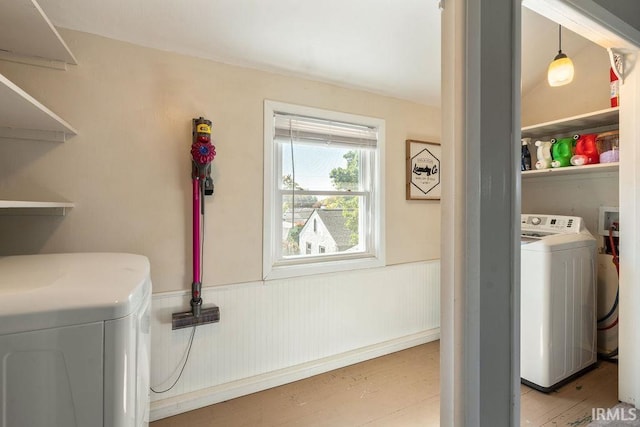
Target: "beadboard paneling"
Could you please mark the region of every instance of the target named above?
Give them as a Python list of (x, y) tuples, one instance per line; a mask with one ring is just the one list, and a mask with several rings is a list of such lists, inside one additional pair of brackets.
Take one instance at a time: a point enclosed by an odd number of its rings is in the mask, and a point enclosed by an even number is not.
[[(197, 327), (188, 362), (180, 379), (172, 390), (162, 394), (152, 394), (151, 420), (161, 418), (288, 382), (439, 338), (439, 321), (440, 279), (439, 260), (323, 275), (203, 288), (204, 304), (217, 304), (220, 308), (222, 320), (218, 323)], [(172, 384), (179, 372), (187, 350), (191, 328), (171, 331), (171, 313), (187, 310), (190, 296), (186, 291), (153, 295), (152, 316), (152, 363), (151, 382), (155, 389), (163, 390)]]

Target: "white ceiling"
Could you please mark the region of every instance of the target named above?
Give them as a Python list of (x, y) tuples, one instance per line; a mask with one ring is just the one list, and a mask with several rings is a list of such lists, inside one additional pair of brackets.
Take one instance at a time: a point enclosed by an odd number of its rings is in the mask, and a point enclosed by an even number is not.
[[(440, 105), (440, 13), (437, 0), (267, 0), (38, 0), (41, 6), (56, 26), (95, 34), (144, 46), (206, 58), (225, 63), (315, 79), (435, 106)], [(522, 85), (524, 94), (545, 78), (546, 68), (557, 52), (557, 25), (523, 8), (523, 42)], [(570, 56), (582, 49), (590, 42), (563, 28), (563, 51)]]

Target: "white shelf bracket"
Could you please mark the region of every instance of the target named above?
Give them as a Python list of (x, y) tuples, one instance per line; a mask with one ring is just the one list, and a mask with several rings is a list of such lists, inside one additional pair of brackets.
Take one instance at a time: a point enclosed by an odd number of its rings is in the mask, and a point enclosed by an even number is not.
[(615, 74), (620, 81), (621, 84), (624, 83), (624, 54), (615, 52), (613, 48), (607, 48), (608, 53), (611, 66)]

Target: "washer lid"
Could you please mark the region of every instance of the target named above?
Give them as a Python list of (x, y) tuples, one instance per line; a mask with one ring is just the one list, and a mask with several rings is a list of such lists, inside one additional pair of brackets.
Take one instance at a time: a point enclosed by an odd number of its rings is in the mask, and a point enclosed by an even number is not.
[(594, 237), (588, 232), (578, 233), (553, 234), (545, 237), (537, 238), (523, 236), (521, 239), (521, 251), (551, 252), (574, 249), (584, 247), (591, 247), (595, 249), (596, 241)]
[(5, 334), (108, 320), (124, 317), (134, 312), (151, 290), (149, 261), (145, 256), (117, 253), (75, 253), (0, 257), (0, 334)]

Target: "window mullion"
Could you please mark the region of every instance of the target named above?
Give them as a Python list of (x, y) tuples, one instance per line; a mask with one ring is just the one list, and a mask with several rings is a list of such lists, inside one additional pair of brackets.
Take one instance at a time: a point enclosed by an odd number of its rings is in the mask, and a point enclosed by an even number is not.
[[(295, 190), (295, 195), (298, 196), (306, 195), (333, 196), (341, 196), (345, 197), (352, 196), (361, 196), (368, 195), (371, 193), (368, 191), (346, 191), (336, 190), (332, 191), (322, 190)], [(289, 189), (285, 189), (281, 188), (276, 190), (282, 195), (291, 195), (293, 192)]]

